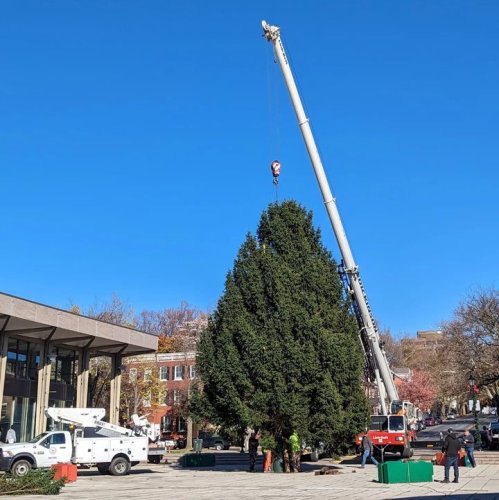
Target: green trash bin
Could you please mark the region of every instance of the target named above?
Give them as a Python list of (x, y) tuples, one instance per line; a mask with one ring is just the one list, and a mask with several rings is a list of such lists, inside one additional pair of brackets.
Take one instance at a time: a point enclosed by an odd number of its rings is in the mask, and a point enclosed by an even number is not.
[(197, 453), (201, 453), (202, 451), (203, 440), (201, 439), (193, 439), (193, 451)]
[(283, 462), (282, 458), (278, 457), (275, 457), (272, 463), (272, 472), (277, 473), (282, 473), (283, 471)]

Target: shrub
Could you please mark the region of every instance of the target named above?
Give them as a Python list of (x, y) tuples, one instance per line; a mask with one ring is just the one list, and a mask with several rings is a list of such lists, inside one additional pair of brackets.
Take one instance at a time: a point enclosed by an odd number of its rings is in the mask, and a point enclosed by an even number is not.
[(0, 477), (0, 495), (21, 495), (34, 494), (55, 495), (60, 493), (60, 489), (64, 486), (64, 479), (53, 480), (54, 472), (51, 468), (47, 470), (38, 469), (29, 471), (27, 474), (21, 477), (15, 477), (10, 474), (6, 474)]

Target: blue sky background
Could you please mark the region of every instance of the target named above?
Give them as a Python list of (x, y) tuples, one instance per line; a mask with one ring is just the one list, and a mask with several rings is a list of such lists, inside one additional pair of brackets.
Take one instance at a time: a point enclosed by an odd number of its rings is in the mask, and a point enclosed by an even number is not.
[(202, 309), (213, 309), (223, 290), (224, 279), (248, 230), (254, 232), (262, 211), (275, 199), (269, 166), (273, 158), (282, 161), (279, 199), (295, 199), (312, 211), (328, 248), (338, 257), (337, 248), (279, 68), (273, 62), (271, 46), (261, 36), (261, 19), (280, 25), (284, 41), (374, 313), (382, 327), (399, 336), (437, 327), (451, 316), (457, 304), (479, 287), (492, 287), (498, 284), (499, 48), (499, 3), (492, 1), (251, 1), (2, 1), (0, 21), (0, 130), (1, 200), (0, 291), (63, 308), (75, 302), (84, 308), (110, 299), (113, 291), (137, 310), (175, 307), (183, 300)]

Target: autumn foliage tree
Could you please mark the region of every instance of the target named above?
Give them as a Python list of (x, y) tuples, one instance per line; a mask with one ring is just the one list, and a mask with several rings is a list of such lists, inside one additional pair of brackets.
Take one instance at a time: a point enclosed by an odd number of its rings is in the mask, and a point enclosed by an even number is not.
[(412, 375), (409, 380), (403, 380), (399, 387), (399, 397), (404, 400), (408, 400), (415, 404), (419, 408), (424, 411), (429, 411), (436, 399), (438, 394), (438, 390), (436, 385), (433, 381), (430, 373), (419, 370), (413, 370)]

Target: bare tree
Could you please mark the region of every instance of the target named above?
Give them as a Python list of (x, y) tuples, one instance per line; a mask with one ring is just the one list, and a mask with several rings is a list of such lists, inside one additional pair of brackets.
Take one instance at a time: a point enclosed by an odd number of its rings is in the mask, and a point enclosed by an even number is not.
[(472, 373), (479, 387), (487, 387), (486, 391), (491, 395), (497, 395), (497, 383), (499, 379), (499, 291), (495, 289), (481, 290), (473, 294), (457, 307), (453, 319), (443, 325), (445, 344), (442, 348), (441, 355), (446, 356), (448, 360), (456, 369), (456, 377), (462, 387), (466, 387), (468, 378)]

